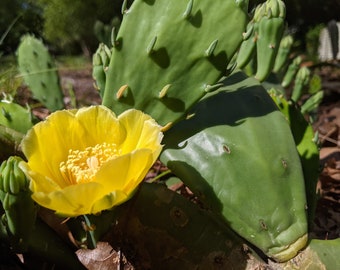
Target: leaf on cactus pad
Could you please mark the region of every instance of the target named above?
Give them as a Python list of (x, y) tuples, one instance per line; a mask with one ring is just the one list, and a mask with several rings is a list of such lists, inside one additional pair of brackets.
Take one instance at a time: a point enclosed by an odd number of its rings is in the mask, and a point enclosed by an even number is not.
[(218, 0), (210, 1), (158, 0), (154, 1), (136, 0), (125, 13), (112, 53), (110, 64), (106, 72), (106, 81), (103, 96), (103, 104), (114, 110), (118, 114), (132, 107), (142, 110), (150, 115), (163, 125), (176, 121), (184, 115), (190, 107), (209, 91), (214, 88), (213, 86), (226, 72), (228, 64), (241, 42), (247, 19), (247, 0)]

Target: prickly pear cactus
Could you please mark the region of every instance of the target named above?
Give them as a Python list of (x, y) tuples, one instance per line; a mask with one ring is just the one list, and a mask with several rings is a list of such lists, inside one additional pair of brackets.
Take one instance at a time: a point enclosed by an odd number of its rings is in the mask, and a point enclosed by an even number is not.
[(246, 269), (248, 254), (243, 247), (244, 241), (226, 226), (218, 220), (214, 219), (210, 212), (202, 209), (196, 204), (190, 202), (184, 197), (168, 189), (164, 184), (149, 184), (145, 183), (131, 201), (124, 205), (120, 206), (116, 209), (118, 224), (113, 231), (115, 240), (122, 239), (121, 247), (127, 254), (133, 252), (135, 261), (141, 269), (186, 269), (190, 270), (199, 269), (237, 269), (242, 270)]
[(24, 135), (33, 125), (35, 120), (29, 108), (25, 108), (11, 101), (6, 100), (2, 100), (0, 103), (0, 150), (1, 148), (0, 157), (0, 161), (7, 159), (10, 155), (22, 155), (22, 154), (19, 148), (20, 143)]
[(2, 125), (15, 130), (24, 134), (33, 126), (33, 117), (30, 109), (29, 108), (25, 108), (13, 102), (5, 101), (0, 101), (0, 125)]
[(15, 130), (2, 125), (0, 125), (0, 150), (1, 148), (0, 157), (0, 162), (7, 159), (9, 157), (13, 155), (19, 155), (23, 157), (24, 157), (23, 153), (21, 152), (20, 145), (22, 138), (23, 140), (24, 134)]
[(289, 65), (285, 74), (283, 78), (281, 83), (282, 87), (287, 87), (291, 84), (295, 77), (300, 67), (302, 60), (301, 56), (296, 56)]
[(106, 72), (105, 90), (102, 94), (104, 104), (118, 113), (132, 107), (142, 110), (154, 117), (163, 126), (184, 116), (188, 109), (197, 101), (208, 92), (217, 88), (216, 84), (219, 78), (226, 73), (228, 64), (242, 40), (242, 35), (246, 25), (248, 0), (216, 0), (212, 1), (194, 0), (175, 0), (171, 1), (163, 0), (136, 0), (129, 9), (125, 9), (122, 23), (118, 34), (115, 39), (110, 64)]
[(327, 240), (311, 239), (308, 245), (298, 256), (291, 260), (285, 263), (275, 264), (271, 264), (270, 270), (271, 269), (290, 270), (294, 269), (313, 270), (335, 270), (339, 269), (340, 238), (337, 239)]
[(311, 96), (301, 105), (300, 110), (302, 114), (309, 113), (310, 113), (316, 110), (319, 106), (322, 101), (324, 96), (324, 92), (323, 91), (319, 91), (317, 92)]
[(285, 22), (286, 10), (284, 2), (280, 0), (267, 0), (262, 6), (261, 11), (263, 14), (260, 19), (258, 25), (258, 36), (256, 48), (257, 60), (257, 70), (255, 76), (259, 81), (264, 81), (268, 76), (273, 69), (274, 68), (276, 56), (278, 51), (281, 39), (282, 38), (285, 26)]
[(295, 78), (291, 98), (293, 100), (296, 102), (300, 99), (303, 93), (303, 90), (308, 87), (311, 77), (311, 72), (309, 68), (305, 66), (302, 66), (298, 71)]
[(305, 189), (307, 198), (308, 208), (307, 210), (308, 214), (309, 227), (311, 230), (314, 219), (317, 200), (316, 188), (319, 175), (319, 156), (318, 139), (313, 130), (311, 124), (307, 122), (302, 113), (295, 103), (291, 101), (288, 101), (274, 89), (269, 91), (270, 95), (281, 111), (289, 122), (290, 126), (300, 158), (304, 176), (305, 184)]
[(258, 25), (262, 15), (262, 5), (258, 5), (254, 10), (254, 14), (252, 18), (248, 23), (246, 29), (246, 30), (243, 34), (243, 40), (237, 54), (236, 63), (237, 68), (242, 69), (246, 67), (250, 61), (252, 61), (255, 57), (256, 59), (256, 44), (258, 37)]
[(287, 120), (278, 109), (264, 88), (254, 79), (248, 78), (242, 73), (238, 72), (229, 76), (223, 83), (223, 87), (205, 98), (194, 107), (191, 118), (178, 123), (171, 129), (165, 133), (164, 143), (165, 147), (160, 159), (211, 209), (222, 216), (225, 220), (237, 233), (277, 261), (286, 261), (295, 256), (307, 243), (307, 227), (306, 198), (303, 172), (294, 140)]
[[(255, 78), (262, 82), (269, 76), (271, 72), (279, 68), (279, 66), (275, 66), (275, 60), (281, 61), (286, 60), (287, 52), (280, 51), (279, 59), (276, 59), (279, 49), (285, 26), (285, 18), (286, 8), (284, 2), (280, 0), (267, 0), (267, 1), (256, 6), (252, 18), (249, 22), (246, 30), (243, 34), (243, 41), (238, 52), (236, 60), (236, 66), (242, 70), (250, 64), (254, 65), (254, 72), (252, 72)], [(277, 65), (282, 65), (285, 63), (277, 63)], [(289, 46), (286, 42), (285, 47)]]
[(111, 56), (111, 52), (109, 48), (103, 43), (101, 43), (93, 56), (93, 62), (92, 60), (93, 66), (92, 71), (92, 75), (96, 83), (95, 87), (99, 92), (103, 93), (104, 89), (105, 89), (106, 73), (110, 60)]
[(275, 57), (275, 62), (274, 66), (273, 71), (274, 72), (278, 73), (279, 72), (286, 66), (288, 61), (289, 61), (289, 55), (291, 51), (291, 49), (293, 45), (294, 40), (292, 35), (287, 35), (282, 38), (282, 39), (279, 46), (276, 58)]
[(3, 162), (0, 167), (0, 201), (5, 212), (0, 221), (5, 224), (6, 230), (12, 246), (17, 252), (27, 251), (30, 236), (32, 232), (35, 223), (37, 208), (31, 197), (31, 193), (29, 189), (29, 181), (19, 167), (19, 163), (23, 160), (19, 157), (11, 156), (9, 159)]
[(17, 51), (18, 57), (19, 70), (24, 78), (25, 82), (29, 87), (32, 92), (34, 97), (40, 101), (45, 106), (51, 111), (53, 111), (64, 108), (63, 96), (59, 82), (59, 78), (53, 61), (48, 51), (41, 41), (30, 35), (25, 35), (22, 39)]

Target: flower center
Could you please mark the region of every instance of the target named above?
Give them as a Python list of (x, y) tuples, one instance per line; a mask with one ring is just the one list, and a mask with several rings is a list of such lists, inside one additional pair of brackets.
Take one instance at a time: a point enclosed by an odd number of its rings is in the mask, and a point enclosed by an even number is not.
[(102, 165), (104, 163), (109, 160), (116, 158), (120, 153), (115, 144), (102, 143), (104, 144), (98, 144), (93, 147), (87, 147), (84, 151), (70, 149), (67, 158), (67, 160), (60, 163), (60, 170), (64, 177), (68, 182), (72, 184), (83, 183), (91, 182), (95, 175)]

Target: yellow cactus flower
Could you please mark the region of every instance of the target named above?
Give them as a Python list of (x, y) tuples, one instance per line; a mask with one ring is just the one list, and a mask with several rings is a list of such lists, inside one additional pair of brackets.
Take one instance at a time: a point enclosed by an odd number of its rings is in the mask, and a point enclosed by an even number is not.
[(128, 110), (116, 117), (114, 113), (106, 107), (100, 105), (74, 110), (65, 110), (54, 112), (45, 120), (35, 125), (27, 134), (22, 142), (22, 149), (29, 162), (21, 162), (21, 167), (30, 180), (30, 188), (33, 193), (32, 198), (42, 206), (54, 210), (57, 214), (70, 217), (87, 214), (95, 214), (124, 202), (130, 198), (149, 170), (159, 155), (162, 148), (161, 141), (163, 136), (160, 126), (149, 116), (135, 109)]

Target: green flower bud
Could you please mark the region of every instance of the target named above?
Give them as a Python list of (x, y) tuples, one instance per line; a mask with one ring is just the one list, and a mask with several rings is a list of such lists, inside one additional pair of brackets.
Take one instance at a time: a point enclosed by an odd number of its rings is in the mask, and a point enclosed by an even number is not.
[(101, 96), (102, 95), (105, 88), (106, 74), (105, 72), (109, 65), (111, 56), (111, 52), (110, 50), (105, 44), (101, 43), (93, 56), (93, 68), (92, 75), (93, 77), (96, 81), (96, 87), (100, 92)]
[(296, 102), (299, 100), (303, 93), (304, 88), (308, 86), (310, 79), (311, 72), (309, 68), (305, 66), (303, 66), (298, 70), (294, 83), (294, 87), (293, 87), (291, 99), (295, 101)]
[(29, 189), (29, 181), (23, 172), (19, 167), (19, 163), (23, 161), (20, 157), (12, 156), (10, 158), (2, 163), (0, 167), (0, 199), (4, 212), (1, 218), (2, 227), (6, 232), (7, 238), (15, 252), (24, 252), (27, 248), (30, 236), (35, 224), (37, 210), (36, 206), (31, 197), (31, 192)]
[[(29, 182), (29, 181), (23, 172), (18, 166), (21, 161), (23, 161), (21, 157), (16, 156), (12, 156), (7, 160), (3, 161), (3, 162), (0, 167), (0, 190), (6, 193), (9, 193), (14, 195), (20, 193), (18, 192), (26, 191), (28, 190)], [(0, 200), (2, 201), (3, 199), (0, 195)]]

